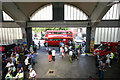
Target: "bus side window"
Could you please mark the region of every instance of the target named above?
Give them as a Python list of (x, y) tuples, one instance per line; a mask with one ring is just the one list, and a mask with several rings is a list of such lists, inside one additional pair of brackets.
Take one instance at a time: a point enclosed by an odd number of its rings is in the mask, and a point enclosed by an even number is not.
[(63, 39), (58, 39), (58, 41), (61, 41)]
[(49, 41), (53, 41), (53, 39), (49, 39)]
[(57, 32), (54, 32), (54, 34), (57, 34)]
[(58, 32), (58, 34), (61, 34), (61, 32)]
[(61, 33), (64, 34), (66, 34), (66, 32)]
[(66, 39), (63, 39), (63, 41), (66, 41)]
[(49, 32), (49, 34), (52, 34), (52, 32)]
[(57, 39), (53, 39), (53, 41), (57, 41)]
[(71, 37), (71, 35), (68, 35), (68, 37)]

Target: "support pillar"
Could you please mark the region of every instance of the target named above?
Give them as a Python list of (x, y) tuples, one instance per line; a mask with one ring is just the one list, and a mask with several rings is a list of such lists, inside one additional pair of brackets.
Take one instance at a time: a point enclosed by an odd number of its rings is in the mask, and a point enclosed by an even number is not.
[(24, 42), (27, 42), (26, 35), (26, 33), (25, 28), (21, 28), (22, 32), (22, 38)]
[(2, 28), (2, 2), (0, 2), (0, 28)]
[(86, 30), (87, 28), (86, 32), (87, 30), (86, 35), (86, 53), (90, 53), (90, 47), (91, 35), (91, 27), (87, 27)]
[(64, 19), (64, 3), (60, 2), (54, 2), (53, 5), (53, 21), (63, 21)]
[(118, 4), (118, 8), (119, 18), (119, 24), (118, 22), (120, 28), (120, 4)]
[(28, 48), (29, 50), (31, 43), (32, 45), (32, 27), (28, 27), (30, 28), (25, 28), (27, 41)]
[(95, 35), (96, 27), (91, 27), (91, 35), (90, 48), (90, 52), (92, 53), (94, 49), (94, 47)]

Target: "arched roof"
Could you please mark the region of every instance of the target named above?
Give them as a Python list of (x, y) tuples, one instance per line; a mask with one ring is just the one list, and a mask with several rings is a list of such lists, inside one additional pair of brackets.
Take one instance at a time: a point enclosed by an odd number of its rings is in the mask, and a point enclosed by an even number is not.
[[(26, 26), (26, 21), (29, 21), (30, 16), (41, 7), (42, 7), (47, 4), (52, 3), (50, 2), (3, 2), (2, 5), (3, 12), (4, 11), (9, 15), (17, 22), (21, 24), (23, 25), (21, 26)], [(83, 11), (83, 12), (87, 14), (85, 15), (88, 15), (89, 19), (91, 19), (92, 22), (95, 22), (101, 20), (102, 18), (110, 8), (112, 6), (106, 6), (110, 3), (108, 2), (76, 2), (72, 1), (74, 2), (64, 2), (67, 3), (71, 4), (77, 7)]]
[[(41, 7), (43, 7), (45, 5), (51, 3), (49, 2), (15, 2), (16, 7), (20, 10), (28, 17), (29, 17), (36, 11)], [(97, 2), (67, 2), (67, 3), (72, 5), (82, 10), (86, 15), (90, 16), (92, 13), (97, 4)], [(9, 4), (8, 2), (7, 4)], [(4, 6), (4, 3), (3, 4)]]

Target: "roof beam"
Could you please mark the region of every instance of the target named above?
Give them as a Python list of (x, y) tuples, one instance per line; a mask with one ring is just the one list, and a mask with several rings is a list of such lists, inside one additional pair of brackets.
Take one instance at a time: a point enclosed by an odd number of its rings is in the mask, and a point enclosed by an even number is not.
[[(27, 27), (91, 27), (88, 25), (89, 21), (76, 21), (78, 22), (72, 21), (68, 21), (66, 22), (29, 22), (27, 23)], [(96, 26), (99, 27), (119, 27), (120, 25), (120, 21), (118, 20), (103, 20)], [(1, 22), (0, 25), (2, 25), (2, 28), (19, 28), (20, 27), (17, 23), (13, 22)]]
[(65, 22), (29, 22), (27, 23), (27, 27), (90, 27), (88, 25), (88, 21), (84, 21), (82, 22), (83, 21), (79, 22), (72, 21), (74, 22), (69, 21), (71, 22), (67, 22), (63, 21)]
[(99, 2), (95, 9), (94, 10), (90, 17), (92, 23), (91, 26), (97, 26), (102, 18), (107, 12), (110, 8), (112, 6), (107, 6), (109, 2)]
[(1, 22), (0, 24), (3, 26), (0, 28), (20, 28), (20, 27), (17, 23), (13, 22)]

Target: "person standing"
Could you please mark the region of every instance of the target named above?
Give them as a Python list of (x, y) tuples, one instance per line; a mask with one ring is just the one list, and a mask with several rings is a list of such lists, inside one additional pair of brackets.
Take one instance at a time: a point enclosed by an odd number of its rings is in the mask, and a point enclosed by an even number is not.
[(67, 57), (68, 51), (68, 49), (66, 44), (64, 50), (65, 48), (65, 54)]
[(11, 70), (8, 70), (8, 72), (5, 77), (6, 80), (9, 80), (13, 78), (13, 76), (11, 74)]
[(104, 78), (104, 70), (105, 72), (104, 68), (104, 64), (103, 62), (99, 68), (100, 74), (99, 73), (100, 80), (103, 80)]
[(40, 50), (40, 41), (38, 42), (39, 48)]
[(53, 47), (52, 54), (52, 60), (55, 61), (55, 54), (56, 52), (54, 48)]
[(113, 60), (114, 56), (113, 52), (111, 50), (110, 57), (110, 65), (112, 65)]
[(63, 47), (61, 47), (62, 57), (63, 59), (64, 55), (64, 51)]
[(33, 46), (31, 44), (30, 48), (30, 52), (33, 52)]
[(70, 63), (72, 63), (72, 57), (73, 53), (71, 49), (69, 52)]
[(36, 72), (31, 68), (30, 67), (29, 75), (29, 79), (36, 80), (37, 76)]
[(107, 63), (109, 67), (111, 67), (110, 64), (110, 55), (108, 53), (106, 56), (107, 59), (106, 62)]
[(47, 53), (48, 51), (48, 43), (45, 44), (46, 48)]
[(28, 69), (28, 67), (30, 63), (29, 62), (29, 57), (26, 57), (25, 61), (24, 61), (26, 68), (27, 71)]
[(48, 57), (49, 62), (52, 62), (52, 55), (51, 48), (49, 48)]

